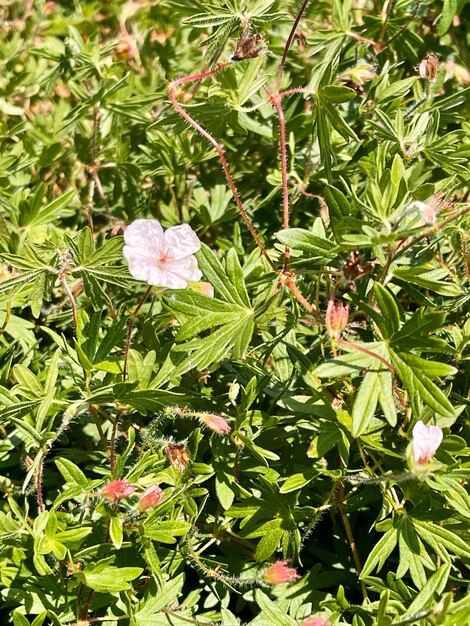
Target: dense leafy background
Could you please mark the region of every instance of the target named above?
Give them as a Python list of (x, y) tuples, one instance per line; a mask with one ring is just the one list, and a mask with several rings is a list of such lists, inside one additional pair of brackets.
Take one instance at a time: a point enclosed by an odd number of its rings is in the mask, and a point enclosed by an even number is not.
[[(136, 626), (194, 624), (294, 625), (313, 614), (328, 615), (332, 625), (440, 624), (466, 626), (470, 619), (469, 447), (469, 219), (470, 87), (469, 6), (465, 1), (311, 2), (302, 18), (282, 77), (282, 89), (309, 88), (284, 98), (291, 227), (283, 223), (278, 117), (262, 86), (275, 89), (282, 53), (298, 8), (298, 1), (240, 0), (105, 2), (8, 1), (0, 6), (0, 249), (3, 262), (0, 285), (0, 488), (0, 618), (16, 626), (75, 623), (85, 619)], [(194, 290), (152, 293), (135, 320), (127, 382), (122, 376), (126, 328), (147, 285), (133, 281), (122, 258), (122, 231), (138, 217), (157, 217), (165, 227), (189, 221), (205, 245), (197, 255), (205, 280), (215, 287), (214, 299)], [(262, 256), (241, 219), (214, 148), (183, 120), (168, 100), (168, 82), (229, 60), (246, 25), (264, 37), (263, 55), (233, 63), (212, 77), (177, 88), (178, 102), (221, 143), (241, 198), (275, 266), (282, 270), (284, 245), (289, 245), (296, 286), (322, 318), (333, 296), (351, 307), (344, 343), (332, 342), (323, 324), (305, 309)], [(418, 419), (443, 427), (446, 436), (434, 463), (420, 472), (405, 460), (411, 429)], [(165, 490), (165, 501), (151, 512), (138, 515), (133, 498), (112, 504), (99, 495), (105, 483), (124, 478), (140, 488), (158, 481)], [(280, 558), (290, 559), (303, 578), (292, 584), (270, 587), (259, 580), (263, 569)], [(233, 431), (224, 438), (200, 426), (205, 413), (224, 415)], [(431, 51), (441, 60), (435, 77), (421, 78), (417, 67)], [(171, 450), (190, 459), (184, 471), (171, 464)]]

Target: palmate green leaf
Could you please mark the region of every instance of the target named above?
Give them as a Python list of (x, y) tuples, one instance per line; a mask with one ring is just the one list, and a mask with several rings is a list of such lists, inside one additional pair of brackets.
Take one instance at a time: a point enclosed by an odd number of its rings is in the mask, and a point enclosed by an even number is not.
[(191, 530), (191, 524), (188, 522), (168, 520), (164, 521), (159, 520), (144, 525), (144, 529), (143, 531), (146, 537), (163, 543), (170, 544), (176, 543), (178, 537), (184, 536)]
[(190, 25), (196, 28), (206, 28), (211, 27), (220, 26), (232, 21), (234, 19), (234, 15), (226, 11), (221, 11), (218, 13), (208, 13), (195, 15), (184, 19), (182, 23)]
[(425, 609), (429, 608), (438, 600), (444, 589), (450, 573), (451, 563), (446, 563), (438, 568), (426, 582), (423, 587), (408, 608), (406, 612), (406, 616), (412, 616)]
[(362, 224), (362, 220), (356, 218), (356, 209), (346, 197), (342, 191), (329, 184), (325, 189), (324, 193), (326, 202), (328, 206), (331, 225), (336, 239), (340, 239), (341, 236), (353, 230), (361, 232)]
[(59, 360), (61, 356), (61, 350), (58, 348), (54, 353), (48, 365), (47, 376), (44, 387), (44, 397), (38, 410), (36, 417), (36, 427), (38, 431), (41, 431), (46, 417), (54, 399), (59, 368)]
[(379, 386), (377, 382), (377, 372), (367, 372), (359, 388), (352, 410), (352, 436), (356, 438), (367, 430), (368, 426), (374, 415), (378, 401), (379, 391)]
[[(33, 284), (38, 277), (45, 271), (41, 269), (34, 269), (36, 270), (27, 271), (20, 275), (13, 278), (8, 279), (4, 281), (0, 282), (0, 294), (6, 294), (14, 290), (18, 290), (23, 287), (29, 284)], [(8, 255), (2, 255), (6, 257)]]
[(318, 237), (311, 232), (307, 230), (299, 228), (292, 228), (278, 231), (275, 236), (279, 241), (295, 250), (299, 250), (306, 253), (310, 257), (321, 259), (326, 262), (332, 260), (336, 256), (338, 249), (336, 244), (325, 238)]
[(386, 532), (384, 536), (377, 542), (368, 557), (360, 576), (361, 579), (366, 578), (375, 568), (380, 571), (397, 544), (398, 536), (398, 531), (395, 527)]
[(260, 74), (260, 70), (263, 63), (263, 58), (261, 57), (252, 60), (244, 71), (239, 81), (237, 90), (230, 90), (231, 95), (230, 100), (231, 106), (236, 109), (244, 105), (254, 94), (258, 92), (267, 81), (269, 77), (267, 74)]
[(61, 196), (57, 198), (47, 205), (39, 209), (30, 219), (27, 225), (31, 227), (34, 226), (38, 226), (50, 223), (62, 217), (67, 217), (73, 215), (77, 208), (70, 208), (70, 203), (72, 199), (77, 193), (76, 189), (72, 189)]
[(208, 246), (202, 245), (200, 250), (196, 255), (205, 278), (213, 285), (216, 295), (223, 301), (239, 305), (245, 307), (250, 307), (248, 295), (243, 277), (243, 273), (236, 253), (233, 248), (227, 253), (226, 260), (226, 272), (220, 262)]
[(16, 403), (5, 406), (0, 407), (0, 422), (9, 420), (14, 417), (16, 418), (20, 418), (30, 413), (41, 403), (41, 399), (37, 399), (39, 400), (20, 402)]
[(158, 593), (151, 594), (139, 603), (139, 609), (131, 619), (131, 626), (154, 626), (156, 618), (162, 609), (174, 603), (181, 593), (185, 578), (183, 572), (163, 584), (159, 585)]
[(164, 294), (163, 300), (166, 305), (182, 324), (176, 336), (176, 341), (184, 341), (193, 337), (203, 331), (223, 325), (231, 324), (247, 314), (247, 309), (238, 305), (232, 304), (203, 295), (193, 291), (186, 290), (177, 292), (168, 292)]
[(398, 331), (400, 324), (400, 315), (398, 306), (394, 295), (389, 290), (378, 283), (374, 284), (374, 293), (382, 314), (382, 323), (380, 324), (380, 328), (385, 339), (389, 338)]
[[(173, 377), (179, 376), (194, 368), (201, 370), (231, 353), (236, 357), (242, 357), (250, 342), (254, 327), (253, 315), (251, 311), (242, 318), (223, 326), (202, 339), (194, 339), (188, 342), (174, 346), (158, 374), (154, 384), (158, 386)], [(180, 352), (188, 354), (184, 359), (178, 358)]]
[(85, 491), (89, 489), (90, 480), (85, 475), (79, 467), (70, 460), (65, 458), (59, 458), (54, 460), (59, 471), (67, 483), (75, 484)]
[(112, 566), (108, 566), (103, 569), (99, 568), (97, 571), (94, 567), (89, 566), (81, 572), (75, 574), (78, 580), (88, 587), (98, 592), (115, 593), (131, 589), (130, 581), (134, 580), (141, 575), (143, 569), (139, 567), (126, 567), (120, 568)]
[(317, 103), (315, 107), (315, 120), (319, 146), (321, 159), (325, 172), (328, 183), (331, 184), (333, 180), (332, 175), (332, 169), (333, 153), (331, 144), (329, 122), (325, 113), (320, 99), (317, 97)]
[(255, 554), (255, 558), (257, 562), (263, 562), (273, 555), (278, 548), (285, 531), (281, 527), (282, 519), (277, 519), (267, 523), (271, 526), (267, 529), (265, 524), (263, 530), (263, 535), (257, 546)]
[(416, 393), (432, 409), (441, 415), (448, 416), (455, 416), (454, 408), (448, 399), (431, 379), (441, 375), (450, 375), (455, 372), (455, 369), (444, 364), (427, 361), (410, 353), (400, 352), (390, 349), (389, 351), (390, 357), (404, 386), (410, 395), (410, 399), (416, 409)]
[(115, 236), (105, 242), (102, 246), (98, 248), (88, 257), (82, 260), (81, 263), (87, 269), (91, 269), (117, 262), (122, 260), (123, 256), (122, 251), (124, 241), (123, 237)]
[(395, 335), (391, 345), (402, 345), (401, 342), (407, 346), (410, 346), (410, 340), (414, 342), (421, 337), (428, 339), (428, 335), (431, 331), (436, 330), (444, 325), (445, 313), (442, 311), (433, 310), (422, 307), (415, 311), (410, 319), (406, 321), (401, 328)]
[(444, 296), (451, 297), (455, 297), (462, 294), (462, 290), (456, 283), (447, 281), (451, 276), (448, 269), (442, 268), (435, 268), (429, 265), (403, 268), (402, 267), (394, 269), (392, 272), (394, 276), (405, 284), (409, 282)]
[(438, 475), (431, 475), (426, 477), (426, 481), (434, 489), (441, 491), (447, 502), (450, 507), (457, 511), (466, 518), (470, 520), (470, 496), (465, 488), (457, 479), (452, 476)]
[(279, 606), (274, 603), (264, 592), (259, 589), (257, 589), (255, 593), (255, 599), (262, 612), (262, 614), (266, 619), (270, 625), (277, 626), (296, 626), (298, 622), (282, 612)]
[[(377, 372), (384, 367), (377, 358), (372, 355), (356, 350), (352, 347), (345, 347), (343, 348), (348, 351), (340, 356), (326, 361), (313, 369), (312, 375), (320, 378), (324, 378), (359, 375), (365, 369), (373, 370)], [(387, 354), (386, 344), (383, 342), (371, 342), (365, 343), (357, 342), (357, 345), (367, 348), (369, 351), (386, 358)]]
[(377, 102), (384, 102), (392, 98), (397, 99), (403, 96), (409, 92), (413, 85), (418, 79), (418, 76), (395, 81), (391, 84), (387, 86), (385, 82), (383, 83), (377, 88), (376, 93)]
[(434, 549), (436, 553), (445, 558), (445, 556), (442, 552), (442, 548), (444, 548), (454, 555), (466, 558), (469, 558), (469, 552), (468, 543), (453, 532), (441, 526), (422, 520), (414, 519), (413, 522), (420, 537)]

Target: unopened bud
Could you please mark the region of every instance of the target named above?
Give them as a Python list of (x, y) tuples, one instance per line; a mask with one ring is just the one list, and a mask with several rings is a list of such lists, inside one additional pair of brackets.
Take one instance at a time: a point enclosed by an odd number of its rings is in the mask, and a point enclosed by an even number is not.
[(287, 566), (289, 562), (288, 560), (284, 560), (276, 562), (272, 565), (264, 572), (263, 577), (264, 581), (271, 584), (279, 584), (292, 582), (297, 579), (302, 578), (295, 569)]
[(325, 322), (326, 327), (331, 339), (338, 338), (348, 323), (349, 312), (349, 308), (341, 302), (335, 302), (334, 300), (330, 300), (326, 311)]
[(421, 78), (429, 81), (433, 81), (437, 74), (439, 67), (439, 61), (436, 55), (432, 52), (427, 54), (425, 58), (421, 61), (418, 67), (418, 71)]
[(208, 414), (200, 413), (199, 416), (201, 422), (217, 433), (223, 435), (230, 434), (231, 428), (227, 421), (221, 416), (214, 414)]
[(103, 496), (109, 500), (114, 501), (126, 498), (132, 495), (136, 490), (136, 489), (132, 484), (127, 481), (123, 480), (116, 480), (108, 483), (104, 486), (100, 493)]
[(162, 501), (163, 497), (163, 492), (158, 483), (155, 483), (146, 488), (144, 492), (138, 502), (136, 506), (137, 510), (140, 512), (147, 510), (156, 506)]

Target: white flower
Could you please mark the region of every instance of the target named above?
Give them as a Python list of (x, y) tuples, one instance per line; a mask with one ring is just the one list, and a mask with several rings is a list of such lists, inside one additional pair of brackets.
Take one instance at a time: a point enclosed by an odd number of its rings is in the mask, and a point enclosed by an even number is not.
[(200, 248), (201, 244), (197, 236), (188, 224), (171, 227), (165, 231), (156, 219), (137, 219), (126, 228), (124, 235), (125, 244), (123, 248), (123, 254), (127, 261), (131, 275), (138, 280), (145, 281), (149, 284), (174, 289), (183, 289), (187, 287), (189, 282), (196, 282), (200, 280), (202, 275), (194, 255)]
[(441, 444), (443, 437), (443, 433), (440, 427), (431, 425), (426, 425), (420, 420), (415, 425), (412, 432), (412, 449), (414, 462), (418, 464), (426, 464), (432, 457)]

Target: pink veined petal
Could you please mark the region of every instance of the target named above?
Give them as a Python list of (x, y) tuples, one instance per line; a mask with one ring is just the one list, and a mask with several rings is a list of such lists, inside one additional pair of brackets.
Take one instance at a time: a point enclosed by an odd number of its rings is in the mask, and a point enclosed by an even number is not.
[(181, 225), (171, 227), (166, 230), (164, 235), (165, 239), (165, 250), (170, 258), (173, 259), (178, 260), (193, 254), (199, 250), (201, 246), (201, 244), (196, 234), (188, 224), (183, 224)]
[(427, 426), (420, 420), (415, 425), (412, 432), (413, 437), (412, 442), (413, 455), (415, 462), (424, 463), (430, 460), (441, 444), (443, 437), (443, 433), (440, 427), (431, 425)]
[(151, 285), (170, 288), (171, 289), (185, 289), (187, 286), (187, 281), (183, 278), (165, 268), (154, 267), (149, 267), (147, 282)]
[(169, 272), (183, 278), (187, 281), (198, 282), (202, 277), (202, 272), (199, 270), (197, 260), (193, 255), (182, 259), (174, 260), (169, 261), (165, 269)]
[(164, 248), (165, 240), (163, 228), (157, 220), (149, 219), (138, 219), (131, 223), (124, 232), (124, 238), (126, 245), (141, 251), (149, 251), (157, 257)]

